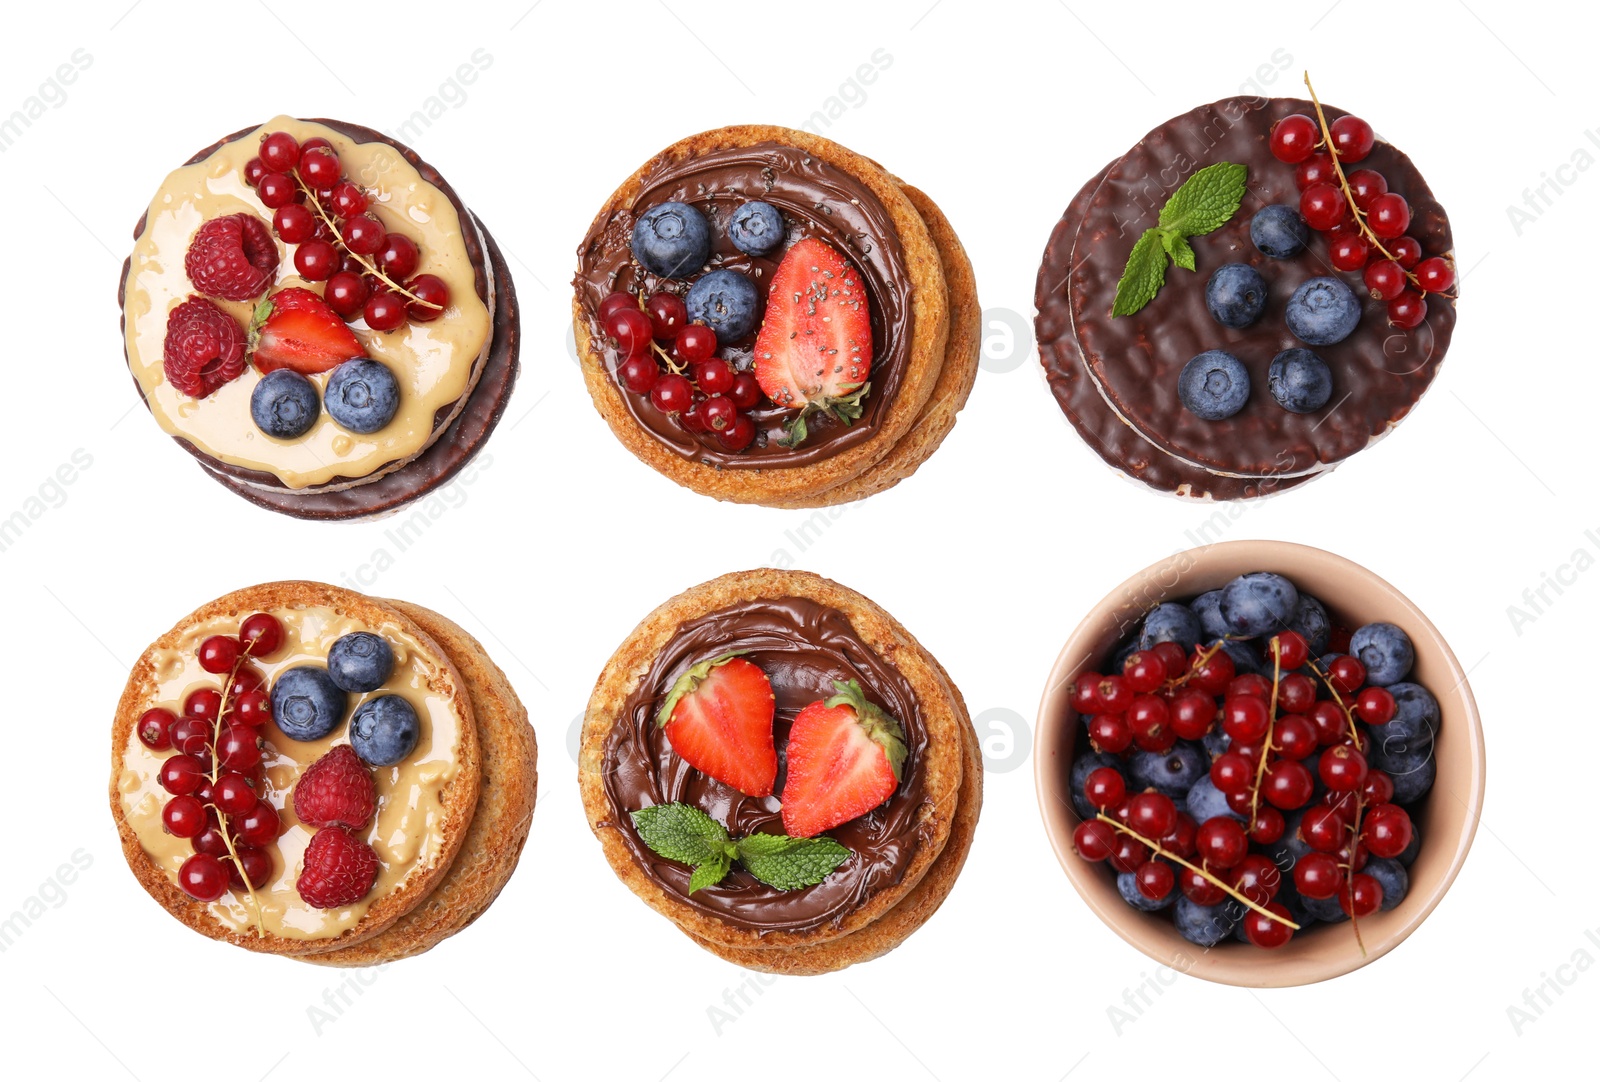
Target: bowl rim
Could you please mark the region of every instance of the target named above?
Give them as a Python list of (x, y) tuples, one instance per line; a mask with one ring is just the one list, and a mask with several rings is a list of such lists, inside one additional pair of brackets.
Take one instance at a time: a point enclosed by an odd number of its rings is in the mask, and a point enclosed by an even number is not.
[[(1125, 941), (1159, 964), (1211, 982), (1250, 988), (1291, 987), (1321, 982), (1360, 969), (1395, 949), (1433, 912), (1458, 876), (1477, 833), (1486, 789), (1486, 751), (1480, 715), (1465, 671), (1440, 631), (1419, 607), (1384, 578), (1352, 560), (1329, 551), (1295, 542), (1264, 539), (1221, 541), (1175, 552), (1133, 574), (1097, 602), (1071, 632), (1053, 663), (1039, 705), (1033, 741), (1034, 779), (1040, 814), (1049, 843), (1073, 887), (1095, 915)], [(1261, 953), (1194, 947), (1206, 958), (1205, 965), (1178, 966), (1159, 927), (1160, 922), (1088, 886), (1090, 874), (1104, 879), (1105, 871), (1074, 854), (1071, 834), (1079, 818), (1070, 807), (1058, 808), (1058, 775), (1063, 766), (1055, 751), (1062, 746), (1069, 708), (1066, 699), (1073, 675), (1094, 655), (1094, 643), (1104, 635), (1108, 620), (1128, 598), (1142, 597), (1146, 608), (1180, 594), (1184, 577), (1204, 565), (1233, 560), (1246, 561), (1250, 570), (1273, 570), (1275, 565), (1319, 565), (1323, 570), (1358, 576), (1407, 613), (1407, 635), (1435, 652), (1455, 684), (1441, 697), (1458, 701), (1461, 715), (1451, 730), (1465, 740), (1469, 767), (1464, 793), (1448, 786), (1448, 794), (1463, 805), (1464, 817), (1445, 871), (1426, 893), (1407, 893), (1405, 921), (1377, 940), (1366, 942), (1366, 953), (1349, 952), (1329, 961), (1297, 959), (1290, 965), (1260, 965)], [(1439, 845), (1443, 840), (1430, 835), (1429, 844)], [(1152, 591), (1152, 581), (1166, 584)]]

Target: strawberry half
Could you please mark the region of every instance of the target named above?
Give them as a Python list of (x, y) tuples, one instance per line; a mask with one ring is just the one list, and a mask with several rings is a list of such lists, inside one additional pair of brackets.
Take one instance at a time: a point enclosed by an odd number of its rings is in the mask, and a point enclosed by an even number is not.
[(869, 300), (858, 273), (837, 250), (817, 238), (805, 238), (789, 248), (771, 280), (763, 322), (754, 350), (754, 373), (765, 395), (781, 408), (801, 411), (789, 423), (781, 444), (794, 447), (806, 440), (808, 415), (827, 412), (846, 425), (860, 418), (870, 386), (866, 381), (873, 361)]
[(313, 374), (327, 371), (346, 361), (364, 356), (364, 348), (346, 324), (320, 296), (308, 289), (292, 287), (271, 294), (256, 307), (251, 326), (249, 347), (253, 364), (263, 375), (284, 367), (304, 374)]
[(657, 724), (663, 726), (674, 752), (698, 770), (751, 796), (771, 795), (778, 767), (772, 728), (775, 703), (770, 681), (760, 667), (732, 653), (696, 664), (677, 681), (657, 715)]
[(787, 748), (787, 776), (782, 796), (782, 821), (790, 837), (811, 837), (862, 815), (886, 801), (897, 789), (907, 752), (902, 725), (866, 699), (857, 681), (834, 682), (838, 695), (806, 706), (797, 716), (791, 728)]

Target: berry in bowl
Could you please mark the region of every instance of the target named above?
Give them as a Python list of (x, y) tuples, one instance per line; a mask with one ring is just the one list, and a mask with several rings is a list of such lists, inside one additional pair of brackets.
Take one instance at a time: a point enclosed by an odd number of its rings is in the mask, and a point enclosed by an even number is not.
[(1207, 979), (1248, 987), (1308, 984), (1352, 971), (1393, 949), (1432, 911), (1454, 880), (1471, 844), (1484, 791), (1484, 750), (1478, 715), (1464, 672), (1440, 634), (1415, 605), (1361, 566), (1317, 548), (1248, 540), (1189, 550), (1138, 573), (1101, 602), (1075, 631), (1058, 658), (1042, 702), (1035, 748), (1036, 784), (1048, 834), (1073, 886), (1117, 933), (1157, 961)]

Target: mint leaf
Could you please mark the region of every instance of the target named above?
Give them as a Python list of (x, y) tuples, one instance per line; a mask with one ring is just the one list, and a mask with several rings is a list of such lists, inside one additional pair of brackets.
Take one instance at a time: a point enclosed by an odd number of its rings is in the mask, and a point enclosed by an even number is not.
[(1112, 311), (1114, 317), (1134, 314), (1141, 309), (1156, 295), (1164, 281), (1168, 257), (1164, 249), (1160, 229), (1152, 228), (1146, 230), (1135, 244), (1129, 256), (1123, 273), (1118, 283)]
[(724, 827), (709, 816), (695, 808), (681, 803), (670, 803), (640, 809), (630, 814), (640, 837), (651, 850), (667, 859), (694, 866), (707, 862), (723, 852), (722, 846), (728, 842), (728, 834)]
[(778, 890), (795, 890), (820, 883), (851, 855), (851, 850), (829, 837), (798, 838), (758, 833), (747, 836), (736, 843), (741, 863), (758, 880)]
[(1159, 214), (1158, 225), (1163, 230), (1186, 237), (1209, 233), (1226, 223), (1237, 211), (1244, 193), (1247, 171), (1246, 165), (1228, 162), (1218, 162), (1199, 170), (1189, 177), (1167, 201)]
[(700, 890), (717, 884), (726, 876), (731, 866), (731, 857), (725, 851), (718, 851), (709, 860), (695, 867), (688, 884), (688, 893), (692, 894)]
[(796, 890), (819, 883), (850, 856), (852, 851), (829, 837), (800, 838), (758, 833), (733, 842), (723, 826), (700, 810), (682, 803), (669, 803), (640, 809), (630, 814), (642, 841), (657, 855), (693, 868), (688, 887), (690, 894), (722, 882), (737, 859), (756, 879), (779, 890)]
[(1195, 254), (1187, 238), (1214, 231), (1232, 218), (1238, 209), (1246, 188), (1247, 166), (1220, 161), (1195, 172), (1170, 196), (1158, 215), (1158, 224), (1144, 231), (1132, 249), (1117, 287), (1111, 313), (1113, 317), (1135, 314), (1153, 299), (1164, 283), (1168, 257), (1178, 266), (1191, 272), (1196, 270)]

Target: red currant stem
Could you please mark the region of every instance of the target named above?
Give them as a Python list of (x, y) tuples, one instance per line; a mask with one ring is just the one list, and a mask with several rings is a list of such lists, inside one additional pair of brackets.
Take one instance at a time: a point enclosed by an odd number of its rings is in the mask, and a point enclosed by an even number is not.
[(1189, 669), (1179, 677), (1167, 680), (1165, 686), (1170, 689), (1175, 689), (1183, 686), (1207, 664), (1222, 648), (1226, 639), (1222, 638), (1212, 645), (1199, 652), (1191, 662)]
[(1360, 827), (1362, 812), (1362, 791), (1358, 788), (1354, 792), (1355, 812), (1351, 829), (1350, 849), (1352, 856), (1350, 862), (1344, 865), (1347, 879), (1346, 887), (1350, 900), (1350, 918), (1357, 943), (1363, 957), (1367, 955), (1359, 927), (1359, 921), (1355, 911), (1353, 882), (1355, 873), (1354, 856), (1360, 841)]
[[(652, 338), (651, 345), (652, 350), (659, 355), (673, 374), (682, 375), (687, 367), (676, 362), (671, 355)], [(644, 293), (642, 289), (637, 295), (639, 309), (648, 315)]]
[(443, 311), (444, 306), (424, 299), (395, 282), (368, 257), (352, 251), (345, 242), (338, 225), (321, 204), (314, 190), (309, 187), (296, 170), (293, 175), (297, 184), (307, 196), (307, 200), (328, 227), (338, 247), (357, 261), (370, 273), (376, 277), (392, 290), (425, 307)]
[(1267, 770), (1269, 756), (1273, 746), (1273, 736), (1278, 715), (1278, 696), (1282, 672), (1281, 667), (1281, 657), (1278, 651), (1279, 637), (1275, 635), (1268, 643), (1274, 658), (1274, 673), (1272, 687), (1272, 698), (1269, 707), (1269, 727), (1262, 746), (1251, 796), (1251, 820), (1253, 824), (1259, 809), (1261, 785)]
[(1351, 709), (1346, 703), (1341, 692), (1334, 685), (1329, 674), (1322, 669), (1320, 661), (1313, 659), (1308, 659), (1308, 664), (1328, 688), (1335, 703), (1339, 705), (1346, 718), (1349, 725), (1350, 736), (1353, 744), (1359, 747), (1360, 738), (1355, 717)]
[[(1399, 264), (1392, 253), (1386, 248), (1368, 224), (1366, 212), (1357, 205), (1338, 155), (1334, 149), (1330, 128), (1309, 78), (1309, 72), (1304, 72), (1304, 80), (1314, 106), (1323, 136), (1323, 144), (1326, 148), (1349, 208), (1362, 232), (1385, 258)], [(1402, 272), (1419, 293), (1427, 294), (1416, 274), (1402, 267)], [(1454, 298), (1454, 294), (1446, 292), (1439, 295)]]
[[(239, 858), (234, 839), (229, 828), (226, 814), (213, 803), (206, 805), (216, 810), (218, 819), (218, 828), (230, 857), (245, 886), (258, 934), (264, 937), (265, 933), (261, 906), (254, 887)], [(214, 730), (212, 749), (212, 766), (210, 780), (214, 788), (220, 776), (220, 763), (217, 755), (231, 692), (241, 666), (249, 659), (249, 644), (242, 644), (242, 650), (230, 670), (221, 694)]]
[(1164, 857), (1196, 873), (1238, 901), (1255, 911), (1294, 930), (1299, 930), (1301, 926), (1289, 919), (1278, 915), (1247, 897), (1203, 867), (1192, 863), (1174, 853), (1163, 848), (1158, 841), (1148, 838), (1103, 812), (1097, 812), (1095, 819), (1106, 823), (1116, 830), (1126, 834), (1143, 844), (1156, 855)]

